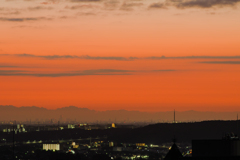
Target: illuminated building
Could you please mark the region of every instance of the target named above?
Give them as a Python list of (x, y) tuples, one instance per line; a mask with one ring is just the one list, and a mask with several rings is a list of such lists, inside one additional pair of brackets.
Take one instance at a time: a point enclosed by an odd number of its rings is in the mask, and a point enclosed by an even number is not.
[(136, 143), (136, 146), (141, 147), (145, 147), (145, 143)]
[(72, 124), (68, 124), (68, 129), (74, 129), (75, 127), (76, 126)]
[(109, 147), (113, 147), (114, 146), (114, 142), (109, 142)]
[(47, 150), (59, 151), (60, 149), (60, 144), (43, 144), (43, 150), (49, 151)]
[(78, 148), (80, 146), (75, 143), (77, 142), (72, 142), (72, 147), (74, 148)]
[(115, 147), (114, 146), (113, 151), (116, 151), (121, 152), (123, 149), (123, 147)]
[(75, 149), (79, 147), (79, 145), (73, 145), (73, 149), (74, 147)]
[(112, 122), (112, 128), (115, 128), (116, 127), (114, 122), (113, 124)]
[(15, 129), (15, 133), (20, 132), (26, 132), (25, 127), (24, 129), (24, 125), (17, 124), (17, 129)]

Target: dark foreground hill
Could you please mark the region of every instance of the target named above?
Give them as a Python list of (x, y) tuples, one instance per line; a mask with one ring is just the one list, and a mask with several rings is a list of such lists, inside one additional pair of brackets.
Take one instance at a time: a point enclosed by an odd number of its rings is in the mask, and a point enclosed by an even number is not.
[[(203, 121), (205, 122), (187, 123), (177, 123), (173, 124), (165, 123), (161, 123), (133, 129), (127, 128), (115, 128), (100, 130), (67, 129), (56, 131), (47, 131), (33, 132), (17, 134), (15, 136), (15, 140), (19, 142), (34, 141), (34, 140), (38, 141), (40, 140), (44, 141), (49, 140), (76, 139), (93, 137), (91, 138), (102, 137), (107, 137), (108, 140), (119, 142), (130, 142), (134, 143), (141, 142), (147, 143), (160, 144), (164, 142), (170, 142), (173, 138), (175, 134), (176, 139), (177, 137), (178, 142), (190, 142), (194, 139), (219, 139), (223, 137), (227, 133), (235, 133), (239, 132), (239, 128), (237, 131), (237, 121)], [(12, 140), (12, 134), (2, 133), (0, 135), (1, 139), (6, 138), (10, 143)]]
[(191, 140), (196, 139), (221, 139), (225, 134), (229, 134), (232, 133), (237, 134), (238, 131), (239, 133), (239, 128), (237, 131), (237, 125), (238, 127), (237, 121), (203, 121), (205, 122), (188, 123), (166, 124), (168, 123), (160, 124), (156, 124), (147, 126), (140, 128), (135, 129), (126, 134), (118, 135), (118, 137), (114, 137), (113, 139), (120, 141), (137, 142), (141, 142), (154, 143), (158, 144), (164, 142), (168, 142), (172, 140), (174, 136), (176, 137), (179, 142), (191, 142)]

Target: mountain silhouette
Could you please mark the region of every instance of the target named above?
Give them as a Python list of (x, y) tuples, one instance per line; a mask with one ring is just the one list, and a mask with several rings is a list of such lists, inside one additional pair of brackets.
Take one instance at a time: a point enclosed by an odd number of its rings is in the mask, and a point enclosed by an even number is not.
[[(74, 106), (65, 107), (52, 110), (40, 107), (33, 106), (29, 107), (24, 106), (22, 107), (17, 107), (10, 105), (0, 105), (0, 121), (9, 121), (13, 120), (20, 121), (42, 121), (51, 120), (51, 118), (54, 122), (61, 121), (65, 121), (92, 122), (96, 122), (100, 123), (104, 122), (111, 123), (116, 122), (129, 123), (140, 122), (138, 121), (144, 122), (143, 121), (148, 123), (173, 122), (173, 111), (163, 112), (153, 112), (155, 113), (147, 112), (134, 111), (120, 110), (113, 110), (101, 111), (91, 110), (87, 108), (81, 108)], [(202, 112), (196, 111), (190, 110), (192, 111), (186, 111), (180, 112), (176, 111), (176, 121), (179, 122), (183, 121), (188, 122), (192, 121), (213, 120), (235, 120), (239, 112)]]

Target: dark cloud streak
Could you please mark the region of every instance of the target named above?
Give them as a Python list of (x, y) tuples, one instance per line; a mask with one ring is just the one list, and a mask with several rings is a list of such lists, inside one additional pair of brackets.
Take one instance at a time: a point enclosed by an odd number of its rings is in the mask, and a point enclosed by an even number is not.
[(16, 56), (21, 57), (32, 57), (41, 58), (50, 59), (48, 60), (53, 59), (80, 59), (97, 60), (115, 60), (124, 61), (137, 59), (137, 57), (128, 57), (130, 58), (122, 57), (104, 57), (96, 56), (96, 57), (85, 55), (81, 56), (69, 55), (47, 55), (41, 56), (30, 54), (16, 54)]
[(19, 70), (0, 70), (0, 76), (26, 76), (43, 77), (66, 77), (79, 76), (96, 75), (131, 75), (132, 72), (136, 72), (135, 71), (129, 70), (124, 70), (106, 69), (99, 69), (95, 70), (89, 70), (77, 71), (73, 71), (61, 73), (30, 73), (29, 71)]
[(28, 10), (31, 11), (45, 10), (51, 10), (54, 8), (50, 7), (38, 6), (34, 6), (36, 7), (28, 7)]
[(153, 72), (172, 72), (177, 70), (153, 70)]
[(12, 18), (0, 17), (0, 21), (5, 21), (14, 22), (18, 22), (31, 21), (46, 20), (51, 20), (51, 18), (41, 17), (35, 17), (21, 18)]
[(103, 0), (101, 0), (69, 0), (72, 2), (99, 2)]
[(151, 8), (162, 9), (167, 9), (167, 7), (165, 3), (154, 3), (149, 6), (150, 10)]
[(171, 59), (240, 59), (240, 56), (190, 56), (174, 57), (167, 57), (163, 56), (159, 57), (154, 56), (150, 57), (146, 57), (145, 59), (156, 60)]
[(108, 57), (100, 56), (94, 56), (84, 55), (80, 56), (72, 55), (41, 55), (27, 54), (23, 53), (25, 54), (0, 54), (0, 56), (9, 56), (24, 57), (37, 58), (41, 58), (49, 60), (66, 59), (76, 59), (95, 60), (113, 60), (122, 61), (141, 60), (157, 60), (174, 59), (240, 59), (240, 56), (188, 56), (170, 57), (160, 56), (142, 57), (116, 57), (112, 56)]
[(149, 6), (149, 8), (157, 8), (161, 9), (166, 8), (169, 6), (173, 6), (180, 9), (193, 8), (208, 8), (219, 7), (236, 6), (240, 1), (240, 0), (166, 0), (165, 3), (154, 3)]
[(175, 6), (178, 8), (189, 8), (193, 7), (204, 8), (210, 8), (216, 6), (220, 7), (229, 6), (233, 6), (237, 4), (240, 0), (186, 0), (188, 1), (184, 0), (177, 0), (179, 1), (173, 0), (169, 0), (173, 2), (175, 2)]
[(125, 2), (124, 2), (120, 8), (120, 10), (131, 11), (132, 11), (134, 7), (139, 7), (145, 5), (142, 3), (136, 3), (130, 2), (132, 3), (127, 2), (129, 3)]
[(1, 64), (0, 63), (0, 68), (17, 68), (18, 66), (7, 65)]
[(204, 62), (200, 62), (198, 63), (212, 64), (240, 64), (240, 61), (202, 61)]

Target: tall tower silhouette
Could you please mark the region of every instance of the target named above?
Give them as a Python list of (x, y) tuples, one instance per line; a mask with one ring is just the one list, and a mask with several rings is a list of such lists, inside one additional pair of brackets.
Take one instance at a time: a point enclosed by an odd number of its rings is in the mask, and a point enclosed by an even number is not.
[(237, 116), (237, 132), (236, 130), (237, 134), (236, 132), (237, 136), (239, 136), (238, 133), (239, 135), (238, 128), (238, 124), (239, 126), (238, 121), (238, 113)]
[(175, 108), (174, 111), (174, 119), (173, 123), (177, 122), (175, 120)]

